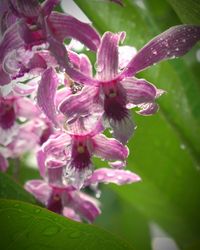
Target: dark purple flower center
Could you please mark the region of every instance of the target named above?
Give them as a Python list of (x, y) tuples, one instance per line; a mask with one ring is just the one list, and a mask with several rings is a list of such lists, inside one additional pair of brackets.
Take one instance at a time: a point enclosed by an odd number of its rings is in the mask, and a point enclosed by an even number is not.
[(47, 208), (52, 211), (59, 214), (62, 214), (63, 207), (61, 198), (60, 194), (56, 194), (52, 193), (48, 201)]
[(0, 100), (0, 127), (5, 130), (10, 128), (14, 125), (16, 118), (15, 109), (14, 111), (13, 102), (12, 100), (2, 100), (4, 99)]
[(85, 141), (81, 139), (74, 138), (74, 144), (72, 150), (72, 168), (73, 166), (76, 170), (81, 171), (89, 167), (91, 163), (91, 156)]
[(122, 90), (123, 89), (120, 89), (118, 85), (113, 83), (107, 83), (103, 85), (103, 90), (105, 95), (104, 102), (104, 110), (107, 117), (107, 118), (112, 119), (115, 121), (120, 121), (126, 117), (128, 116), (128, 110), (126, 107), (126, 97)]

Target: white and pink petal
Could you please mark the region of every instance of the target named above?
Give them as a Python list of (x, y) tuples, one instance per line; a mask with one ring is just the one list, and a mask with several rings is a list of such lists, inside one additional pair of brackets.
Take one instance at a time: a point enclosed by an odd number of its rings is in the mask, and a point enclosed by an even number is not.
[(85, 184), (86, 186), (89, 185), (100, 183), (104, 183), (108, 184), (109, 183), (113, 183), (119, 185), (129, 184), (132, 183), (140, 181), (141, 179), (139, 176), (132, 172), (127, 170), (113, 169), (104, 168), (100, 168), (100, 169), (95, 170), (91, 176), (86, 180)]

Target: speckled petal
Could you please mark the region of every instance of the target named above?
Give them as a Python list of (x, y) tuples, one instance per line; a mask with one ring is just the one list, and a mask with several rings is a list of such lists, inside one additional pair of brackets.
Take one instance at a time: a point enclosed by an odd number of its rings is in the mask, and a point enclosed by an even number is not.
[(129, 184), (131, 183), (140, 181), (142, 179), (137, 175), (127, 170), (111, 169), (105, 168), (101, 168), (96, 170), (95, 170), (91, 176), (86, 180), (85, 185), (89, 185), (99, 183), (114, 183), (118, 185)]
[(172, 27), (154, 38), (144, 46), (130, 62), (127, 66), (122, 74), (124, 76), (130, 76), (134, 75), (138, 72), (160, 61), (165, 60), (169, 58), (173, 58), (182, 56), (188, 52), (200, 39), (200, 26), (198, 26), (183, 24), (185, 25), (179, 25)]

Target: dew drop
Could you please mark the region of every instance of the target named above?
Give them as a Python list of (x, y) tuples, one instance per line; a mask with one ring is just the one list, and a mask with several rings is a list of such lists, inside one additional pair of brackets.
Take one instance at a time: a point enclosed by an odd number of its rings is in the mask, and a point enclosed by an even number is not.
[(58, 227), (49, 227), (47, 228), (43, 231), (43, 235), (49, 236), (54, 235), (57, 233), (58, 233), (59, 229)]
[(41, 211), (41, 209), (37, 208), (36, 210), (35, 208), (35, 213), (40, 213)]
[(179, 48), (178, 47), (174, 50), (179, 51)]
[(104, 179), (104, 176), (102, 175), (98, 175), (97, 178), (98, 181), (100, 181)]
[(200, 166), (198, 165), (196, 165), (196, 170), (199, 171), (200, 171)]
[(96, 190), (95, 196), (98, 200), (101, 196), (101, 192), (98, 188), (98, 190)]
[(185, 144), (181, 144), (180, 147), (183, 151), (184, 150), (186, 149), (186, 145)]
[(109, 177), (114, 177), (115, 175), (115, 173), (113, 172), (108, 172), (107, 175)]
[(80, 233), (76, 231), (72, 233), (69, 235), (69, 236), (74, 239), (79, 238), (80, 238)]
[(96, 62), (94, 66), (96, 70), (96, 71), (100, 73), (101, 72), (103, 71), (104, 67), (104, 65), (98, 65)]
[(186, 41), (186, 39), (182, 39), (182, 42), (185, 43)]
[(155, 55), (157, 55), (157, 52), (158, 51), (154, 50), (151, 52)]

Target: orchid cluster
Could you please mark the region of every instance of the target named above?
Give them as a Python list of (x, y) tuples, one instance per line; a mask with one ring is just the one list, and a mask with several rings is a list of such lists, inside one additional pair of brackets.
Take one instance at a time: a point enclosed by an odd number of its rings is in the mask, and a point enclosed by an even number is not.
[[(173, 27), (156, 37), (137, 52), (134, 47), (121, 45), (125, 38), (125, 32), (114, 33), (107, 32), (101, 36), (91, 25), (84, 23), (69, 15), (53, 11), (54, 7), (59, 4), (59, 0), (47, 0), (40, 4), (35, 0), (3, 0), (0, 5), (0, 30), (2, 37), (0, 44), (0, 170), (5, 172), (8, 167), (8, 159), (20, 157), (26, 152), (33, 151), (37, 156), (38, 167), (42, 180), (29, 180), (24, 187), (49, 209), (77, 221), (85, 220), (91, 223), (100, 213), (100, 202), (85, 191), (90, 190), (90, 194), (95, 192), (99, 183), (113, 183), (120, 185), (140, 181), (140, 177), (128, 170), (124, 170), (129, 152), (127, 143), (134, 133), (135, 125), (129, 109), (134, 109), (141, 115), (153, 115), (159, 108), (155, 100), (165, 92), (144, 79), (138, 79), (135, 75), (146, 68), (160, 61), (184, 55), (200, 40), (200, 27), (192, 25), (181, 25)], [(79, 41), (96, 55), (96, 62), (93, 66), (86, 54), (75, 52), (71, 43), (65, 44), (66, 39)], [(93, 157), (97, 157), (108, 162), (108, 168), (99, 168), (93, 164)], [(109, 137), (104, 134), (105, 130), (111, 133)], [(121, 0), (116, 2), (121, 4)]]

